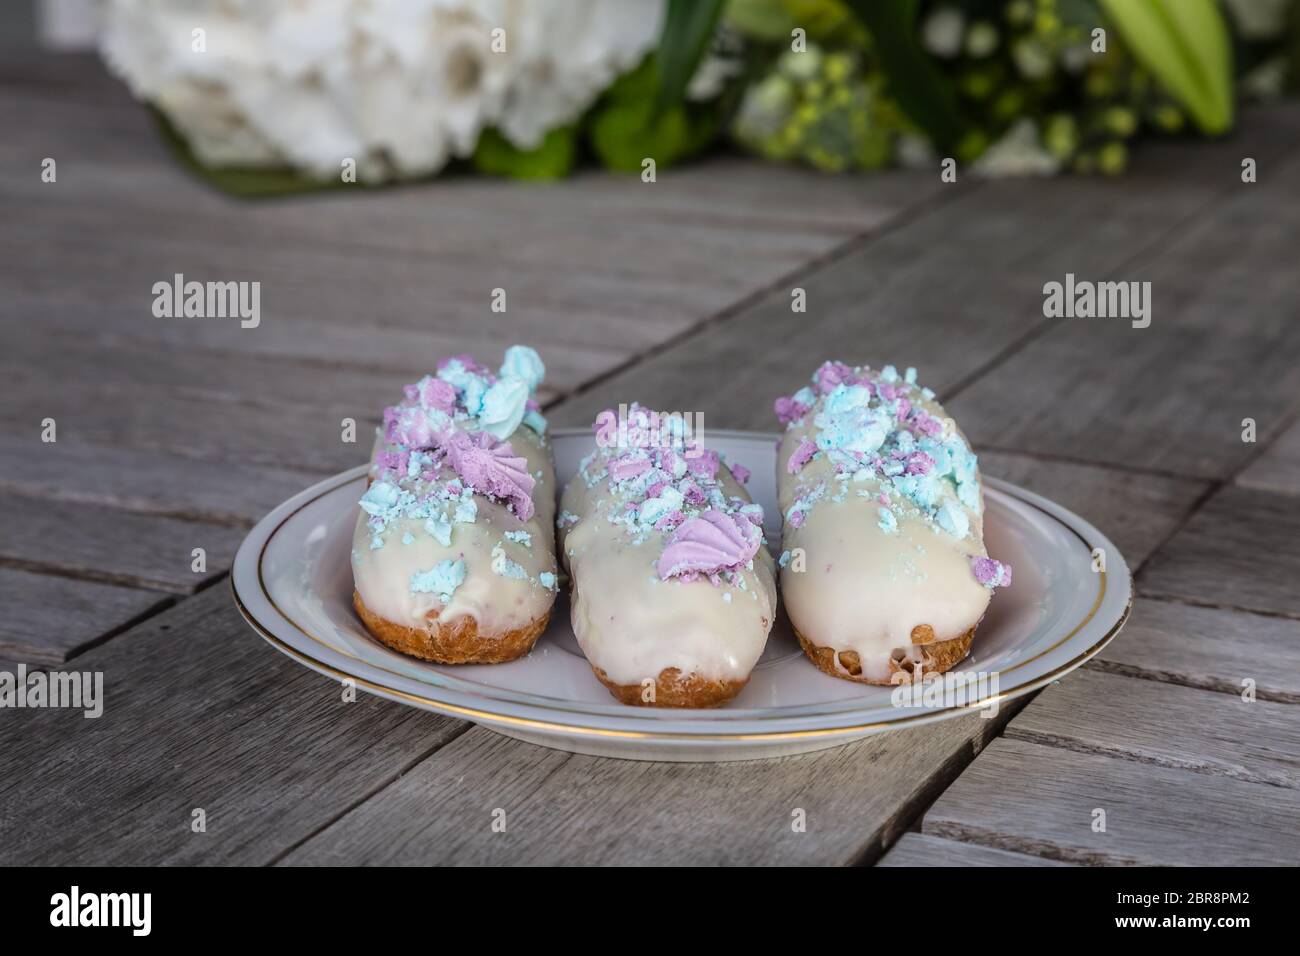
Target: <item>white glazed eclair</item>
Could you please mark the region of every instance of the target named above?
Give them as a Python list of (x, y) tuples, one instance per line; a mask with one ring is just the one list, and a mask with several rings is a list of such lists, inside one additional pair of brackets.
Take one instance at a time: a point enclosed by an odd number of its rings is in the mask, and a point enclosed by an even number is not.
[(784, 519), (780, 564), (783, 601), (804, 650), (817, 666), (833, 676), (873, 684), (910, 683), (914, 675), (940, 674), (965, 658), (994, 588), (1011, 584), (1011, 567), (989, 558), (983, 544), (983, 497), (976, 456), (929, 389), (918, 387), (914, 368), (900, 376), (892, 365), (879, 371), (827, 361), (815, 372), (810, 385), (776, 402), (777, 415), (786, 426), (777, 459), (778, 496)]
[(529, 347), (513, 346), (496, 375), (466, 355), (440, 361), (436, 374), (406, 387), (404, 401), (385, 410), (355, 531), (352, 553), (355, 608), (371, 635), (401, 652), (443, 663), (488, 663), (510, 660), (526, 654), (545, 628), (557, 591), (554, 545), (554, 469), (544, 421), (533, 395), (545, 372), (539, 356)]
[(606, 410), (596, 420), (597, 447), (565, 489), (559, 521), (560, 550), (571, 580), (573, 630), (598, 679), (624, 704), (707, 708), (731, 699), (742, 689), (763, 650), (774, 619), (776, 600), (774, 564), (763, 540), (761, 507), (752, 502), (740, 483), (749, 475), (740, 465), (732, 469), (680, 428), (682, 417), (662, 415), (634, 405), (621, 416)]

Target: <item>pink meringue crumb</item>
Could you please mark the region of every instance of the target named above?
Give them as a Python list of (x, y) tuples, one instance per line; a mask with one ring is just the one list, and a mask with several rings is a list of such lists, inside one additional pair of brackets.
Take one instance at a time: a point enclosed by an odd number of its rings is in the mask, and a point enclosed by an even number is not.
[(718, 509), (709, 509), (681, 524), (674, 532), (657, 563), (657, 569), (661, 579), (697, 574), (712, 576), (744, 565), (756, 554), (761, 543), (761, 534), (749, 521), (742, 521)]
[(418, 401), (427, 408), (435, 408), (449, 414), (454, 411), (456, 398), (456, 389), (451, 383), (434, 377), (429, 377), (422, 384), (419, 390)]
[(456, 430), (441, 437), (446, 445), (450, 462), (460, 478), (477, 492), (508, 502), (520, 520), (529, 520), (535, 511), (531, 495), (535, 481), (528, 471), (526, 458), (515, 455), (509, 441), (499, 441), (487, 432), (479, 432), (472, 435)]
[(787, 471), (791, 474), (796, 474), (811, 460), (817, 449), (815, 444), (805, 437), (800, 443), (791, 456), (787, 463)]
[(690, 472), (698, 477), (713, 478), (717, 473), (720, 462), (717, 452), (709, 450), (700, 450), (698, 454), (687, 459), (687, 466)]
[(656, 530), (663, 532), (670, 531), (675, 528), (685, 520), (685, 516), (683, 512), (675, 509), (655, 522), (653, 526)]
[(1003, 563), (987, 557), (980, 556), (973, 558), (971, 564), (973, 573), (977, 581), (982, 585), (988, 588), (1007, 587), (1012, 584), (1012, 567), (1008, 564)]
[(850, 367), (841, 362), (829, 361), (819, 367), (815, 375), (818, 390), (824, 395), (834, 390), (835, 387), (851, 378), (853, 373)]
[(784, 426), (803, 417), (810, 408), (792, 398), (783, 396), (776, 399), (774, 409), (779, 420)]
[(751, 476), (751, 471), (741, 464), (734, 464), (730, 469), (733, 476), (739, 484), (746, 484)]
[(608, 469), (611, 476), (620, 481), (635, 477), (643, 473), (651, 467), (650, 461), (643, 456), (625, 455), (610, 462)]
[(930, 473), (935, 466), (935, 460), (925, 452), (914, 452), (906, 457), (905, 475), (925, 475)]

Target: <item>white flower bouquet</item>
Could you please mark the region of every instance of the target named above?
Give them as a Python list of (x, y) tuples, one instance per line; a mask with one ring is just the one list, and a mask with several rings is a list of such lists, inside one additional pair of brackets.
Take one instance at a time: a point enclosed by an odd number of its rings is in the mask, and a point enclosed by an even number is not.
[(1296, 82), (1295, 51), (1300, 50), (1300, 0), (281, 0), (105, 0), (102, 54), (139, 97), (153, 104), (184, 155), (219, 186), (247, 194), (352, 182), (380, 182), (427, 177), (454, 165), (523, 178), (563, 176), (585, 155), (612, 169), (643, 171), (647, 159), (661, 167), (703, 150), (727, 133), (742, 147), (774, 161), (805, 163), (832, 172), (953, 158), (988, 176), (1123, 171), (1129, 143), (1143, 132), (1218, 135), (1232, 127), (1235, 96)]

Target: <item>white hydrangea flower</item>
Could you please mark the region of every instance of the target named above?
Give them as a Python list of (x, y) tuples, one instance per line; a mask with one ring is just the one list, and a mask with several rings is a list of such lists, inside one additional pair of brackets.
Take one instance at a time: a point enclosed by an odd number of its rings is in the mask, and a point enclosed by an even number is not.
[(1037, 124), (1031, 118), (1022, 118), (1012, 125), (999, 141), (989, 146), (973, 165), (973, 171), (980, 176), (992, 178), (1054, 175), (1060, 169), (1060, 160), (1042, 146)]
[(549, 130), (575, 120), (618, 75), (633, 67), (655, 46), (665, 0), (301, 0), (273, 4), (260, 0), (106, 0), (101, 48), (105, 58), (139, 96), (157, 105), (185, 136), (201, 161), (216, 165), (268, 165), (286, 163), (320, 177), (338, 177), (344, 160), (355, 160), (361, 178), (411, 177), (436, 172), (451, 158), (471, 155), (483, 129), (495, 126), (518, 148), (534, 148)]

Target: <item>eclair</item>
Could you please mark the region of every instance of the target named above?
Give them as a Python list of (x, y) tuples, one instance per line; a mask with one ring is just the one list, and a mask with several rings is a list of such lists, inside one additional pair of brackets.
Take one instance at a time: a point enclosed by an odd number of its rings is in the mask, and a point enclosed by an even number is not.
[(1011, 584), (1011, 567), (989, 557), (983, 542), (983, 495), (976, 455), (929, 388), (921, 388), (911, 367), (901, 376), (892, 365), (878, 371), (829, 361), (816, 370), (809, 385), (775, 403), (776, 414), (785, 427), (777, 455), (778, 498), (783, 514), (780, 578), (784, 605), (805, 653), (822, 671), (837, 677), (870, 684), (898, 684), (944, 672), (965, 658), (995, 588)]
[(558, 588), (554, 541), (554, 469), (546, 425), (534, 396), (545, 369), (534, 349), (514, 345), (496, 374), (464, 354), (438, 362), (436, 373), (404, 388), (404, 400), (384, 411), (355, 528), (351, 560), (354, 582), (354, 607), (368, 631), (379, 641), (405, 654), (444, 664), (504, 662), (526, 655), (546, 627)]
[(775, 568), (762, 534), (763, 512), (741, 485), (749, 477), (743, 466), (730, 467), (682, 427), (682, 416), (665, 415), (637, 406), (602, 413), (595, 422), (597, 445), (564, 490), (558, 524), (561, 556), (570, 577), (573, 631), (597, 678), (624, 704), (667, 707), (712, 707), (733, 698), (743, 688), (764, 649), (776, 609)]

